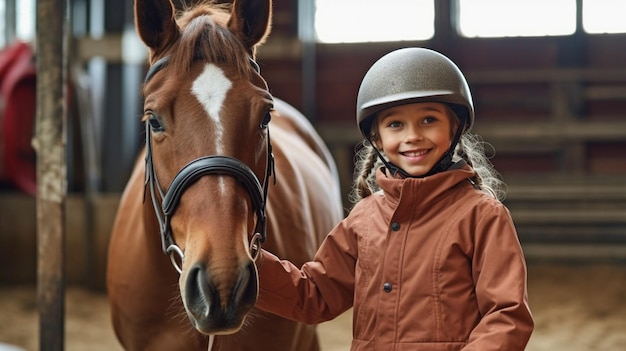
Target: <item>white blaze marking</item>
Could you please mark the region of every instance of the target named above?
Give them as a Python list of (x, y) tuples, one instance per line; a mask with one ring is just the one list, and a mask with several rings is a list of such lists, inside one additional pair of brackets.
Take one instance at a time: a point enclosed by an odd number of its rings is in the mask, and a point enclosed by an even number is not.
[(228, 91), (232, 88), (232, 83), (224, 74), (223, 70), (213, 64), (207, 64), (202, 72), (193, 83), (191, 90), (214, 123), (215, 133), (214, 139), (216, 154), (223, 154), (222, 139), (224, 129), (221, 122), (220, 113)]
[(221, 139), (223, 132), (223, 127), (220, 118), (220, 113), (227, 93), (232, 86), (232, 82), (226, 77), (220, 68), (212, 64), (207, 64), (201, 74), (197, 77), (192, 86), (192, 92), (214, 122), (216, 135), (215, 134), (216, 150), (218, 154), (222, 153)]

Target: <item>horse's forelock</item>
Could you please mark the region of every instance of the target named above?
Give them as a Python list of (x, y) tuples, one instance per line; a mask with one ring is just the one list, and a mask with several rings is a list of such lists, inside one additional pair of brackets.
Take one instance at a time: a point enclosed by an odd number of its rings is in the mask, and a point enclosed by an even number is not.
[(227, 63), (236, 66), (237, 71), (242, 75), (249, 71), (249, 58), (246, 50), (234, 34), (230, 32), (226, 25), (229, 15), (228, 8), (221, 6), (215, 8), (207, 6), (201, 6), (184, 12), (179, 18), (178, 23), (181, 28), (181, 37), (176, 49), (172, 53), (170, 62), (175, 68), (177, 72), (188, 72), (192, 64), (198, 60), (217, 63)]

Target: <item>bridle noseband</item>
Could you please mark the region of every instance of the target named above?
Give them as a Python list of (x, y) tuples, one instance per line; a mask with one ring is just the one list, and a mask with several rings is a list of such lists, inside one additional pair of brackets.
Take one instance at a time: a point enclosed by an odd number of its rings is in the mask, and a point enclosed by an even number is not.
[[(243, 162), (235, 158), (222, 155), (212, 155), (198, 158), (190, 162), (179, 171), (165, 192), (161, 187), (154, 166), (152, 154), (151, 131), (150, 125), (147, 120), (145, 124), (146, 142), (146, 170), (145, 186), (149, 188), (153, 205), (159, 224), (163, 252), (169, 255), (174, 268), (180, 273), (184, 254), (174, 241), (171, 231), (170, 221), (175, 212), (184, 191), (199, 178), (208, 175), (226, 175), (234, 177), (243, 185), (250, 196), (252, 204), (256, 213), (257, 220), (250, 244), (251, 255), (254, 261), (260, 254), (261, 245), (266, 239), (266, 206), (269, 184), (269, 178), (274, 174), (274, 161), (268, 129), (267, 136), (267, 159), (265, 177), (263, 187), (253, 171)], [(148, 69), (144, 84), (148, 82), (154, 75), (168, 65), (168, 57), (163, 57)], [(258, 73), (259, 69), (256, 62), (250, 58), (253, 67)], [(181, 266), (176, 261), (173, 252), (177, 254), (181, 260)], [(157, 193), (162, 201), (160, 205), (158, 202)], [(265, 124), (260, 128), (268, 128)]]

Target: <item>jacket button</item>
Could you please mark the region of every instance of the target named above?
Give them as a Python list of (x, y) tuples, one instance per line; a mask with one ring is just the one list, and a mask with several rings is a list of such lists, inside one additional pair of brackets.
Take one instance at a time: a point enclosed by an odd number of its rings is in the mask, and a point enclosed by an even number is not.
[(391, 223), (391, 230), (396, 231), (398, 231), (400, 228), (400, 224), (396, 222), (392, 222), (394, 223)]
[(388, 282), (386, 283), (384, 283), (383, 287), (385, 292), (391, 292), (392, 290), (392, 284)]

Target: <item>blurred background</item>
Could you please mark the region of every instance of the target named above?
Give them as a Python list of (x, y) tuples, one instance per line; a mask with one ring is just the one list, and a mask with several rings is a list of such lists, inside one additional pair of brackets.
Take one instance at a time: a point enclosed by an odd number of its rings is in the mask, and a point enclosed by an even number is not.
[[(329, 147), (339, 167), (346, 209), (352, 178), (354, 150), (361, 139), (355, 124), (355, 103), (360, 80), (373, 62), (388, 52), (401, 47), (418, 46), (439, 50), (456, 62), (466, 76), (474, 97), (476, 120), (474, 131), (493, 147), (492, 161), (509, 187), (505, 203), (511, 211), (528, 262), (530, 303), (539, 324), (528, 349), (532, 350), (621, 350), (626, 348), (626, 234), (626, 23), (623, 19), (626, 3), (621, 0), (339, 0), (274, 0), (273, 33), (259, 52), (258, 63), (273, 95), (294, 105), (309, 118)], [(140, 88), (146, 69), (146, 52), (133, 30), (133, 0), (69, 0), (70, 31), (67, 138), (67, 195), (65, 213), (66, 281), (69, 293), (80, 297), (68, 299), (68, 319), (73, 322), (78, 301), (99, 301), (81, 304), (107, 308), (104, 283), (108, 237), (119, 198), (144, 139), (140, 122), (142, 107)], [(30, 349), (37, 337), (34, 295), (37, 274), (36, 155), (31, 146), (35, 120), (36, 0), (0, 0), (0, 248), (0, 319), (9, 314), (27, 326), (24, 336), (16, 328), (21, 323), (0, 322), (0, 341)], [(345, 332), (328, 344), (350, 346), (350, 318), (343, 318), (341, 326), (326, 329)], [(91, 310), (81, 315), (108, 324), (107, 314)], [(174, 1), (178, 9), (193, 1)], [(93, 344), (108, 345), (97, 337)], [(109, 329), (103, 338), (113, 339)], [(16, 294), (25, 298), (13, 300)]]

